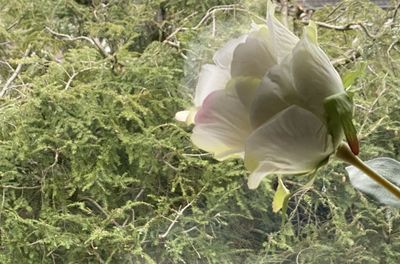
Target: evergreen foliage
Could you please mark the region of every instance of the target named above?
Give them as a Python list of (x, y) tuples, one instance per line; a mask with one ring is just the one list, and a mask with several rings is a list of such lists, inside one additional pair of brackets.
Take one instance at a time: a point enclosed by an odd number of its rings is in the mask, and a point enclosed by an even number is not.
[[(300, 190), (290, 200), (287, 219), (281, 226), (282, 215), (272, 213), (272, 199), (277, 183), (276, 179), (266, 179), (256, 191), (249, 191), (246, 185), (246, 173), (241, 161), (218, 162), (192, 145), (189, 128), (174, 121), (174, 113), (189, 105), (199, 66), (210, 59), (213, 51), (226, 39), (249, 27), (251, 19), (260, 23), (265, 13), (266, 1), (207, 0), (140, 1), (122, 0), (34, 0), (0, 1), (0, 263), (296, 263), (396, 263), (400, 257), (400, 215), (398, 210), (383, 206), (353, 189), (347, 181), (343, 164), (333, 160), (319, 171), (314, 185), (306, 190)], [(320, 26), (319, 40), (334, 62), (355, 102), (356, 125), (361, 141), (361, 156), (364, 160), (383, 155), (400, 160), (400, 77), (400, 55), (399, 51), (400, 19), (396, 9), (383, 10), (366, 1), (346, 0), (335, 7), (327, 6), (313, 14), (313, 20), (340, 27)], [(293, 192), (308, 179), (288, 177), (283, 180)], [(302, 22), (293, 15), (288, 18), (297, 34), (301, 34)]]

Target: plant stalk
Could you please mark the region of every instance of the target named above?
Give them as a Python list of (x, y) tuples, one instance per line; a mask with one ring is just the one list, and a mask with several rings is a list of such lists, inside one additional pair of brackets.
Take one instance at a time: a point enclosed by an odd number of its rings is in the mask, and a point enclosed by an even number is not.
[(349, 147), (345, 143), (341, 143), (338, 148), (336, 154), (337, 157), (342, 160), (354, 166), (363, 172), (372, 179), (387, 190), (398, 198), (400, 199), (400, 189), (395, 185), (383, 177), (381, 176), (369, 167), (360, 159), (355, 155), (352, 152)]

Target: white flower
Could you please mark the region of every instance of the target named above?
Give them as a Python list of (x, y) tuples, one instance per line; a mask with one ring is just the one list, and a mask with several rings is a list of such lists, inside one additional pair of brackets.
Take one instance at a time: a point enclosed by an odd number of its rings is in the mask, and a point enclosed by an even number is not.
[(249, 33), (229, 41), (220, 49), (215, 54), (213, 58), (214, 64), (207, 64), (203, 65), (200, 72), (193, 102), (194, 106), (190, 109), (176, 113), (175, 118), (180, 121), (190, 124), (194, 122), (194, 117), (197, 111), (201, 106), (204, 100), (208, 95), (217, 90), (223, 90), (226, 86), (229, 80), (237, 76), (244, 76), (248, 75), (260, 78), (274, 65), (280, 62), (291, 50), (299, 39), (293, 33), (289, 31), (281, 24), (277, 20), (273, 15), (274, 6), (270, 5), (268, 16), (268, 27), (265, 25), (252, 25), (252, 29)]
[[(351, 123), (351, 106), (345, 93), (340, 77), (326, 55), (317, 44), (316, 27), (313, 23), (307, 26), (301, 41), (273, 16), (273, 8), (269, 8), (270, 12), (267, 18), (267, 25), (259, 26), (248, 34), (229, 42), (214, 55), (214, 64), (204, 65), (200, 74), (195, 96), (193, 109), (177, 113), (176, 119), (195, 124), (191, 140), (195, 145), (204, 150), (213, 153), (216, 159), (221, 160), (232, 157), (244, 157), (246, 168), (251, 171), (248, 182), (249, 188), (256, 188), (264, 177), (271, 174), (304, 174), (316, 169), (334, 153), (342, 138), (343, 130), (350, 141), (354, 138), (354, 130)], [(357, 146), (352, 144), (356, 152)]]

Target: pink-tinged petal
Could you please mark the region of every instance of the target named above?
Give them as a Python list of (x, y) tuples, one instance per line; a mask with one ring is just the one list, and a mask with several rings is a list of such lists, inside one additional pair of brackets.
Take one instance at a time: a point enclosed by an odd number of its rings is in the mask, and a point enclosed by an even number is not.
[(223, 69), (229, 70), (231, 66), (233, 54), (234, 51), (239, 44), (244, 43), (247, 37), (248, 37), (248, 33), (237, 38), (233, 39), (229, 41), (220, 49), (214, 54), (213, 60), (216, 65)]
[(203, 101), (208, 95), (214, 91), (224, 89), (227, 83), (230, 78), (230, 74), (229, 71), (222, 69), (215, 65), (210, 64), (206, 64), (202, 66), (199, 76), (198, 82), (196, 88), (194, 102), (195, 106), (198, 107), (202, 105)]
[(246, 168), (252, 171), (248, 181), (248, 186), (252, 189), (257, 188), (260, 183), (262, 178), (270, 174), (293, 174), (306, 173), (312, 171), (334, 151), (331, 138), (324, 124), (315, 115), (308, 111), (297, 106), (292, 106), (278, 114), (268, 122), (261, 126), (251, 134), (246, 142), (245, 151), (245, 164)]
[(234, 50), (231, 67), (231, 74), (233, 77), (240, 76), (253, 76), (258, 78), (262, 78), (265, 74), (272, 66), (276, 64), (276, 59), (272, 51), (269, 47), (268, 40), (268, 31), (266, 27), (261, 27), (259, 31), (253, 32), (248, 36), (245, 42), (237, 46), (238, 47)]
[(222, 160), (232, 156), (237, 157), (243, 155), (245, 140), (251, 131), (246, 108), (240, 101), (236, 94), (226, 90), (220, 90), (212, 93), (205, 99), (203, 104), (197, 113), (195, 119), (195, 125), (191, 139), (196, 146), (208, 152), (213, 153), (216, 159)]

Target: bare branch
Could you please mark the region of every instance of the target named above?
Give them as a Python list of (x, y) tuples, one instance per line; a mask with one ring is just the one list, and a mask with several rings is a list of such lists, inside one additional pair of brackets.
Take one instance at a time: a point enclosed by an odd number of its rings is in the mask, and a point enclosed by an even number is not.
[(163, 238), (167, 237), (169, 233), (172, 229), (175, 224), (177, 223), (179, 218), (183, 215), (184, 211), (192, 205), (197, 199), (207, 186), (206, 184), (196, 195), (196, 197), (184, 207), (178, 211), (177, 211), (176, 215), (174, 219), (171, 223), (167, 229), (164, 233), (159, 235), (159, 238)]
[(191, 14), (183, 19), (182, 22), (181, 26), (174, 30), (170, 35), (165, 38), (164, 42), (167, 42), (172, 38), (179, 32), (183, 30), (183, 25), (184, 25), (188, 22), (190, 18), (197, 14), (197, 12), (195, 12)]
[(73, 41), (82, 40), (89, 42), (90, 44), (96, 48), (103, 58), (107, 58), (111, 57), (109, 55), (102, 46), (98, 38), (94, 38), (85, 36), (79, 36), (75, 37), (65, 34), (57, 32), (48, 27), (45, 27), (46, 30), (53, 35), (59, 38), (64, 39), (69, 41)]
[[(314, 23), (321, 27), (329, 29), (333, 29), (339, 31), (344, 31), (358, 29), (359, 27), (359, 23), (350, 23), (345, 25), (341, 25), (339, 26), (330, 24), (323, 22), (319, 22), (317, 21)], [(308, 24), (308, 22), (304, 23), (307, 24)]]
[[(369, 31), (365, 25), (366, 24), (360, 23), (349, 23), (345, 25), (334, 25), (323, 22), (315, 21), (315, 24), (323, 28), (331, 29), (339, 31), (347, 31), (351, 30), (362, 29), (362, 30), (369, 38), (374, 39), (375, 39), (381, 36), (382, 32), (381, 34), (374, 35), (371, 33)], [(304, 21), (303, 24), (308, 25), (309, 21)]]
[(46, 30), (53, 35), (59, 38), (62, 38), (70, 41), (83, 40), (87, 41), (91, 44), (95, 46), (96, 46), (95, 42), (90, 38), (85, 36), (72, 37), (72, 36), (57, 32), (48, 27), (45, 27)]
[(399, 43), (400, 41), (398, 38), (397, 40), (393, 41), (388, 48), (386, 54), (387, 52), (388, 57), (392, 58), (391, 57), (390, 52), (395, 46), (395, 45)]
[(59, 152), (58, 150), (54, 150), (55, 155), (54, 160), (54, 162), (48, 167), (44, 169), (44, 173), (45, 172), (47, 173), (49, 170), (54, 168), (57, 164), (59, 160)]
[(173, 227), (178, 221), (179, 217), (182, 215), (185, 210), (191, 206), (194, 201), (193, 199), (190, 203), (189, 203), (184, 207), (178, 211), (175, 218), (169, 226), (168, 228), (163, 234), (159, 235), (159, 238), (163, 238), (167, 237), (169, 233)]
[(0, 185), (0, 189), (6, 189), (23, 190), (29, 190), (38, 189), (42, 187), (40, 186), (21, 186), (5, 185)]
[(395, 9), (392, 17), (392, 22), (394, 23), (395, 22), (398, 11), (400, 8), (400, 4), (399, 2)]
[(260, 20), (261, 21), (266, 22), (266, 20), (265, 19), (250, 11), (246, 9), (242, 8), (238, 5), (232, 4), (234, 5), (221, 5), (210, 8), (197, 24), (193, 27), (189, 28), (183, 26), (189, 19), (190, 18), (197, 14), (197, 12), (195, 12), (190, 15), (182, 20), (182, 26), (179, 27), (173, 31), (170, 35), (165, 38), (164, 43), (170, 44), (171, 45), (170, 39), (174, 37), (179, 32), (191, 29), (192, 30), (196, 30), (200, 28), (203, 24), (211, 18), (212, 20), (213, 30), (213, 34), (215, 34), (215, 16), (217, 12), (236, 11), (243, 12), (248, 14)]
[(355, 61), (357, 58), (361, 57), (361, 55), (360, 51), (358, 51), (350, 50), (350, 51), (345, 53), (343, 57), (332, 60), (332, 64), (336, 67), (337, 66), (342, 65), (342, 66)]
[(105, 215), (108, 220), (109, 218), (111, 222), (116, 226), (120, 226), (119, 222), (118, 224), (114, 219), (111, 219), (111, 218), (107, 211), (102, 207), (94, 200), (88, 197), (83, 197), (80, 199), (85, 200), (89, 202), (93, 205)]
[(94, 44), (104, 58), (105, 58), (109, 57), (109, 53), (105, 50), (97, 37), (96, 38), (92, 38)]
[(3, 210), (5, 202), (5, 193), (6, 189), (4, 188), (3, 187), (2, 196), (2, 201), (0, 207), (0, 223), (2, 223), (1, 220), (2, 220)]
[(195, 30), (198, 29), (204, 23), (217, 12), (226, 11), (238, 11), (246, 13), (262, 21), (266, 22), (266, 20), (265, 19), (250, 11), (246, 9), (242, 8), (238, 5), (232, 4), (234, 5), (225, 5), (215, 6), (209, 9), (200, 21), (196, 26), (191, 29)]
[[(17, 77), (22, 69), (23, 63), (19, 63), (21, 64), (18, 64), (14, 72), (9, 79), (8, 79), (0, 92), (0, 98), (4, 96), (8, 90), (10, 85), (12, 84), (12, 83)], [(28, 57), (31, 51), (31, 46), (29, 46), (25, 52), (23, 58), (24, 58)]]
[(68, 80), (64, 89), (64, 90), (68, 90), (70, 87), (74, 78), (78, 76), (80, 73), (90, 70), (90, 68), (85, 68), (81, 70), (77, 72), (76, 73), (74, 69), (73, 72), (73, 73), (74, 74), (70, 75), (67, 73), (69, 77), (69, 80)]

